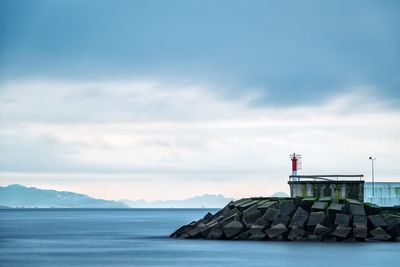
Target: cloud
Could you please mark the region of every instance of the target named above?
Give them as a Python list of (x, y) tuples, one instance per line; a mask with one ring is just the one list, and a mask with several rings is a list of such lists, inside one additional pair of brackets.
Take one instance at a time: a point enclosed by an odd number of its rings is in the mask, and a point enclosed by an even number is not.
[(373, 85), (380, 88), (375, 94), (385, 98), (399, 98), (399, 48), (400, 44), (399, 17), (400, 4), (396, 1), (351, 1), (344, 5), (329, 1), (253, 1), (250, 5), (245, 1), (186, 1), (176, 0), (170, 3), (160, 0), (155, 0), (150, 4), (146, 1), (121, 1), (114, 3), (107, 1), (85, 2), (73, 0), (65, 2), (43, 0), (30, 3), (10, 0), (2, 0), (0, 4), (1, 33), (0, 38), (0, 80), (8, 81), (33, 78), (79, 80), (108, 80), (141, 79), (174, 81), (181, 80), (220, 85), (215, 89), (231, 97), (239, 97), (249, 88), (258, 88), (265, 97), (258, 99), (259, 103), (281, 105), (303, 103), (312, 103), (336, 94), (338, 89), (345, 94), (348, 87), (360, 85)]
[(288, 153), (303, 152), (305, 173), (370, 173), (368, 157), (372, 152), (376, 158), (377, 179), (396, 179), (399, 172), (396, 160), (399, 156), (399, 44), (399, 2), (354, 1), (344, 6), (333, 2), (290, 2), (253, 1), (251, 5), (244, 1), (198, 1), (156, 1), (150, 5), (147, 1), (120, 1), (116, 4), (99, 0), (95, 4), (85, 1), (46, 1), (25, 2), (2, 0), (0, 4), (0, 175), (2, 183), (19, 183), (88, 193), (107, 198), (121, 194), (121, 198), (151, 198), (155, 195), (166, 198), (188, 197), (204, 193), (223, 193), (230, 196), (264, 195), (287, 190), (286, 180), (289, 172)]
[[(165, 198), (182, 197), (204, 193), (224, 193), (229, 196), (260, 195), (287, 190), (286, 180), (290, 171), (289, 154), (295, 152), (303, 153), (305, 173), (369, 173), (370, 163), (367, 158), (372, 152), (377, 158), (377, 180), (395, 179), (400, 171), (396, 161), (400, 154), (395, 148), (400, 147), (400, 113), (391, 107), (391, 103), (379, 101), (368, 97), (368, 88), (349, 89), (353, 94), (337, 96), (325, 102), (309, 105), (280, 107), (251, 105), (259, 97), (254, 92), (237, 99), (227, 99), (206, 86), (185, 84), (166, 84), (155, 81), (83, 82), (69, 82), (51, 81), (45, 82), (28, 81), (9, 83), (0, 88), (1, 113), (0, 136), (0, 150), (7, 152), (0, 155), (0, 169), (3, 182), (14, 180), (30, 184), (39, 183), (45, 186), (64, 184), (70, 190), (88, 190), (98, 196), (109, 198), (122, 189), (124, 197), (133, 198), (137, 195), (151, 200), (155, 193)], [(108, 193), (95, 192), (90, 185), (109, 186)], [(183, 192), (174, 192), (173, 188), (180, 188)]]

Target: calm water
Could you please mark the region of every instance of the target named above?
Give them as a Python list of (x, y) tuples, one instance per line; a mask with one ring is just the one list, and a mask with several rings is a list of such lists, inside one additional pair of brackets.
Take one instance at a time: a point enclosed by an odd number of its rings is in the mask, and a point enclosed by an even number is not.
[(208, 210), (194, 209), (190, 210), (178, 209), (174, 210), (142, 209), (121, 210), (115, 209), (102, 210), (66, 209), (38, 210), (0, 210), (0, 266), (297, 266), (352, 266), (400, 266), (400, 243), (299, 243), (277, 242), (224, 241), (190, 240), (179, 240), (168, 238), (169, 234), (181, 225), (202, 217)]

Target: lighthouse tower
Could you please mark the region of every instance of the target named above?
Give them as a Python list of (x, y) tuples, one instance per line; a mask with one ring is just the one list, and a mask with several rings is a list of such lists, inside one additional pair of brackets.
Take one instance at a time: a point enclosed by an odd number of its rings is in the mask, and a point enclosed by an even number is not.
[(297, 170), (301, 169), (301, 155), (299, 154), (294, 153), (290, 155), (290, 158), (292, 162), (292, 173), (290, 177), (290, 180), (298, 180), (297, 174)]

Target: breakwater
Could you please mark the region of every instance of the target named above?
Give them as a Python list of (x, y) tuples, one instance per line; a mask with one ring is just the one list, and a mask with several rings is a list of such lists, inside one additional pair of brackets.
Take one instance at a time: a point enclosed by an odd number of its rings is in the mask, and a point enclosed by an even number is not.
[(246, 198), (230, 203), (215, 214), (207, 213), (202, 219), (183, 226), (170, 235), (175, 238), (194, 239), (198, 238), (228, 240), (266, 240), (289, 241), (347, 241), (351, 242), (362, 241), (400, 241), (400, 209), (392, 208), (383, 208), (371, 203), (362, 203), (353, 199), (341, 199), (335, 203), (331, 197), (314, 198)]

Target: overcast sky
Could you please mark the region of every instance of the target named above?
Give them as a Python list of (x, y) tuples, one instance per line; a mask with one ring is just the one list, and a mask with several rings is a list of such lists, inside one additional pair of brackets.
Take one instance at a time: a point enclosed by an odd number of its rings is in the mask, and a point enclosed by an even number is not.
[(269, 195), (277, 191), (288, 191), (287, 179), (290, 172), (289, 154), (295, 152), (303, 154), (303, 174), (364, 174), (370, 179), (370, 154), (376, 157), (376, 181), (400, 181), (400, 27), (400, 1), (392, 1), (147, 1), (18, 1), (0, 0), (0, 185), (16, 183), (45, 188), (74, 191), (108, 199), (178, 199), (207, 193), (222, 194), (233, 197)]

